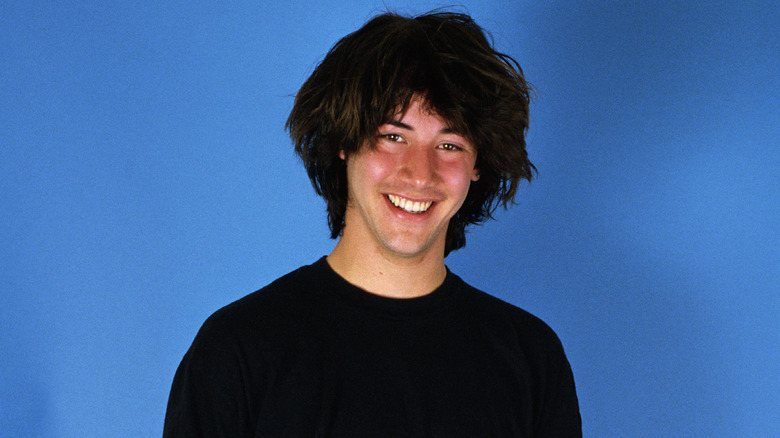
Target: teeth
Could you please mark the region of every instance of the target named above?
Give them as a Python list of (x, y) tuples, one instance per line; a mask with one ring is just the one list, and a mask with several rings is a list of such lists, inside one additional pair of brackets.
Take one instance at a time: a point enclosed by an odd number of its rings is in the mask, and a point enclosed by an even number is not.
[(417, 201), (417, 202), (406, 199), (398, 196), (392, 195), (387, 195), (392, 204), (399, 208), (410, 213), (417, 214), (424, 212), (432, 205), (432, 201), (422, 202)]

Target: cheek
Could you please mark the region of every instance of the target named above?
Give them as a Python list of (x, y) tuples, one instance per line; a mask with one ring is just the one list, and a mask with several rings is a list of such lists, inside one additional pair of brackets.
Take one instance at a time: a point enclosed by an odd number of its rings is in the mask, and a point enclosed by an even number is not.
[(373, 191), (389, 174), (389, 166), (384, 162), (373, 154), (369, 153), (363, 153), (358, 156), (352, 156), (347, 159), (347, 183), (350, 191), (363, 192)]
[(391, 175), (398, 166), (391, 158), (381, 154), (371, 153), (366, 153), (361, 159), (359, 163), (355, 163), (358, 167), (357, 169), (365, 180), (370, 181), (379, 181)]
[(461, 162), (457, 163), (453, 163), (444, 169), (444, 174), (446, 175), (446, 179), (452, 187), (469, 187), (471, 182), (478, 180), (478, 171), (474, 168), (474, 164), (471, 162)]

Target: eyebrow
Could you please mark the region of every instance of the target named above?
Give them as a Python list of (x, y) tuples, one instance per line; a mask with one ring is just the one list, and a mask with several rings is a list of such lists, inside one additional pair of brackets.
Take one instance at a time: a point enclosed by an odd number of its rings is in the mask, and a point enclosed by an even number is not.
[[(384, 122), (384, 124), (388, 124), (403, 129), (414, 131), (413, 127), (407, 124), (397, 120), (389, 120)], [(463, 134), (457, 130), (448, 126), (439, 131), (443, 134), (451, 134), (463, 136)]]
[(400, 121), (396, 120), (389, 120), (384, 123), (384, 124), (388, 124), (394, 126), (404, 129), (409, 130), (415, 130), (411, 126)]

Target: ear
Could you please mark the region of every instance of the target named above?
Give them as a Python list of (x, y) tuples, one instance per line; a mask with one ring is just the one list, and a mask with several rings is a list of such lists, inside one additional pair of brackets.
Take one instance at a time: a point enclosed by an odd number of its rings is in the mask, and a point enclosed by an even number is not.
[(346, 155), (343, 149), (341, 150), (339, 150), (339, 154), (338, 155), (342, 160), (346, 160)]
[(480, 172), (478, 168), (474, 168), (472, 172), (471, 181), (474, 182), (478, 181), (480, 177)]

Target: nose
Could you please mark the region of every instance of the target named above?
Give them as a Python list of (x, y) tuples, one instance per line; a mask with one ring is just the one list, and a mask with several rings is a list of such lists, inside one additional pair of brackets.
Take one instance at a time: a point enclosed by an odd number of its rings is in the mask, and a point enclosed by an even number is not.
[(409, 183), (417, 187), (424, 187), (434, 182), (436, 178), (436, 174), (435, 152), (433, 148), (423, 147), (413, 147), (407, 149), (402, 158), (403, 161), (400, 172), (401, 176)]

